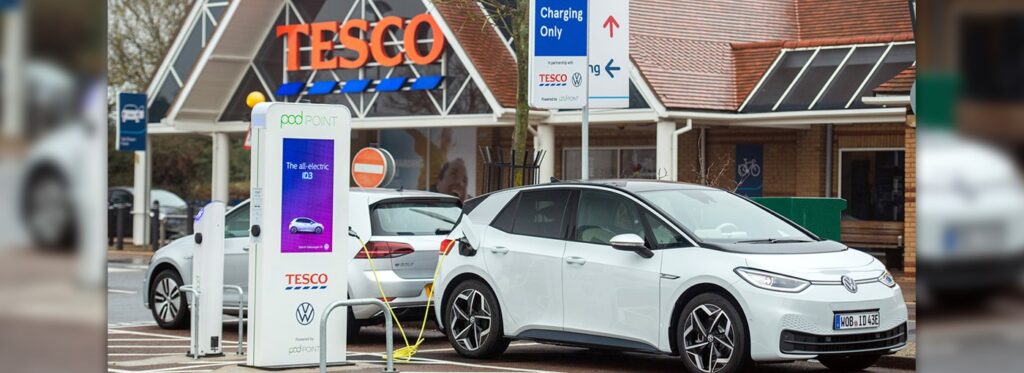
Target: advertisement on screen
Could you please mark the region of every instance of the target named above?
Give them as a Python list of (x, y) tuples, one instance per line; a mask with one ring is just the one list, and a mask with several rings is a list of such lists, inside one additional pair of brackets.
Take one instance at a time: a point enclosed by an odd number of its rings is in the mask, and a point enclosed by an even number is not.
[(282, 186), (281, 253), (318, 253), (331, 252), (333, 205), (333, 164), (334, 144), (333, 140), (319, 139), (304, 139), (284, 138), (283, 143)]

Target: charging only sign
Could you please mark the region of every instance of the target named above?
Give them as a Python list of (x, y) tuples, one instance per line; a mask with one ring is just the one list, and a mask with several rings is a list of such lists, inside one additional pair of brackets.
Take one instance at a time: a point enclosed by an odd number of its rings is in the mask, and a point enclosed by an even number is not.
[(587, 35), (588, 29), (587, 0), (531, 0), (530, 15), (529, 96), (530, 106), (548, 109), (567, 109), (582, 108), (587, 102)]
[[(265, 368), (319, 364), (319, 322), (328, 304), (347, 298), (348, 230), (348, 207), (351, 119), (349, 110), (345, 106), (283, 103), (262, 103), (253, 109), (250, 219), (252, 226), (252, 244), (249, 259), (249, 325), (247, 365)], [(345, 335), (347, 314), (343, 308), (332, 312), (327, 331), (327, 361), (333, 363), (346, 361)]]

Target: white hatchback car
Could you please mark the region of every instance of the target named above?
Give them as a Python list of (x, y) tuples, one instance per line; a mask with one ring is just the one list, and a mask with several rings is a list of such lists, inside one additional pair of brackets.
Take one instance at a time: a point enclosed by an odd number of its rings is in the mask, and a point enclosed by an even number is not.
[[(350, 298), (381, 298), (380, 293), (367, 259), (367, 253), (372, 258), (382, 280), (382, 287), (398, 315), (422, 318), (427, 301), (425, 286), (431, 282), (437, 263), (440, 244), (453, 227), (461, 212), (461, 204), (457, 198), (437, 193), (406, 190), (353, 188), (350, 192), (349, 225), (368, 247), (365, 251), (356, 239), (349, 238), (347, 249), (352, 260), (348, 263), (348, 294)], [(178, 288), (191, 282), (192, 261), (195, 244), (191, 235), (172, 242), (155, 253), (144, 278), (143, 299), (145, 306), (150, 309), (158, 325), (164, 328), (184, 328), (188, 326), (189, 314), (185, 297)], [(250, 243), (249, 202), (245, 201), (227, 212), (225, 219), (225, 284), (242, 286), (248, 292), (248, 252)], [(377, 306), (349, 306), (349, 339), (354, 338), (362, 326), (384, 320), (381, 311)], [(238, 298), (234, 293), (224, 293), (224, 310), (237, 310)]]
[(440, 254), (445, 255), (435, 293), (435, 314), (457, 352), (464, 357), (482, 358), (500, 355), (511, 340), (518, 339), (601, 348), (681, 355), (687, 369), (693, 372), (735, 372), (749, 363), (816, 359), (834, 370), (859, 369), (873, 365), (880, 357), (906, 347), (908, 311), (898, 286), (879, 260), (833, 241), (824, 240), (758, 204), (728, 192), (697, 185), (649, 181), (613, 180), (580, 183), (562, 182), (496, 192), (466, 202), (460, 222), (448, 238), (458, 243)]

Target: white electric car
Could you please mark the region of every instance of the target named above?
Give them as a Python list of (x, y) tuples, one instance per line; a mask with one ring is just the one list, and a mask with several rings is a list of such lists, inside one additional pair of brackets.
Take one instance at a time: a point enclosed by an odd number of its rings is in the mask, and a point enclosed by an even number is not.
[(323, 232), (323, 225), (309, 218), (301, 217), (292, 220), (289, 225), (289, 232), (293, 234), (300, 233), (314, 233), (319, 234)]
[(680, 355), (691, 372), (736, 372), (751, 362), (793, 361), (816, 358), (832, 370), (861, 369), (872, 365), (882, 356), (906, 347), (908, 312), (898, 285), (882, 264), (869, 255), (817, 236), (763, 207), (733, 193), (703, 186), (653, 181), (614, 180), (584, 182), (561, 182), (495, 192), (466, 202), (460, 222), (442, 245), (455, 241), (454, 248), (445, 251), (439, 279), (435, 286), (435, 315), (459, 355), (475, 358), (493, 357), (503, 352), (510, 340), (519, 339), (589, 347)]
[[(381, 298), (380, 293), (367, 259), (372, 258), (382, 281), (382, 287), (399, 317), (406, 316), (421, 318), (426, 304), (425, 286), (431, 282), (437, 264), (439, 247), (446, 234), (450, 232), (461, 212), (460, 201), (454, 197), (437, 193), (406, 190), (353, 188), (349, 194), (349, 225), (366, 245), (365, 251), (356, 238), (349, 238), (347, 248), (351, 259), (348, 263), (348, 294), (350, 298)], [(144, 279), (143, 301), (161, 328), (184, 328), (188, 326), (189, 314), (185, 296), (178, 288), (191, 282), (192, 259), (195, 246), (193, 236), (185, 236), (165, 246), (154, 254)], [(225, 219), (224, 284), (240, 286), (248, 292), (248, 267), (250, 239), (249, 200), (227, 211)], [(349, 340), (356, 336), (361, 326), (384, 320), (381, 311), (377, 306), (349, 306)], [(224, 293), (224, 309), (236, 312), (238, 300), (234, 293)], [(346, 228), (334, 227), (335, 234), (345, 234)], [(314, 288), (299, 291), (318, 291)]]

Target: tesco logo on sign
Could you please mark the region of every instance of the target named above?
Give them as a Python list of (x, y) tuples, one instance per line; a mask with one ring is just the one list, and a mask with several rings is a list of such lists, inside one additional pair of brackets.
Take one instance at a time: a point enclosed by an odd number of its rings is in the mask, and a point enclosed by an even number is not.
[(567, 74), (545, 74), (543, 73), (539, 75), (540, 82), (545, 83), (563, 83), (568, 81), (568, 77)]
[(287, 274), (285, 275), (288, 285), (326, 285), (329, 279), (327, 273), (303, 273), (301, 274)]
[[(330, 21), (305, 24), (280, 25), (276, 27), (276, 36), (286, 38), (288, 71), (299, 71), (302, 67), (300, 63), (300, 35), (309, 39), (310, 67), (314, 70), (345, 69), (354, 69), (364, 67), (371, 58), (385, 68), (402, 64), (407, 59), (415, 64), (424, 65), (433, 63), (440, 57), (444, 49), (445, 41), (442, 31), (433, 17), (429, 14), (419, 14), (408, 20), (395, 16), (387, 16), (374, 23), (372, 30), (370, 21), (359, 19), (351, 19), (341, 24), (336, 21)], [(417, 34), (426, 29), (431, 30), (433, 41), (428, 51), (423, 49), (417, 41)], [(389, 35), (402, 35), (401, 41), (402, 48), (385, 47), (385, 42), (391, 42)], [(346, 50), (354, 52), (354, 56), (347, 58), (333, 55), (339, 45)], [(364, 39), (364, 35), (370, 38)]]

